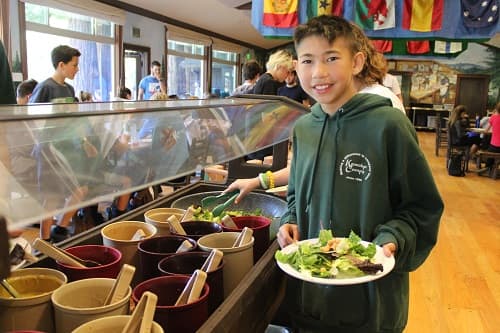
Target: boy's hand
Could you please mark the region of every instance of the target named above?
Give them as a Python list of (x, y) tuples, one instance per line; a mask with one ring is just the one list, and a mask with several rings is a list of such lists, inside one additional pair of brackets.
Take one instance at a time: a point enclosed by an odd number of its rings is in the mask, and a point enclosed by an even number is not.
[(281, 248), (283, 248), (292, 243), (299, 241), (300, 237), (297, 225), (295, 224), (283, 224), (279, 229), (277, 236), (278, 242)]
[(391, 255), (395, 255), (396, 249), (396, 244), (392, 243), (387, 243), (382, 246), (383, 248), (384, 253), (386, 257), (390, 257)]
[(247, 179), (238, 179), (228, 186), (223, 192), (224, 193), (228, 193), (236, 190), (240, 190), (239, 194), (235, 200), (235, 204), (236, 204), (240, 203), (243, 198), (249, 193), (260, 186), (260, 182), (259, 182), (258, 178), (251, 178)]

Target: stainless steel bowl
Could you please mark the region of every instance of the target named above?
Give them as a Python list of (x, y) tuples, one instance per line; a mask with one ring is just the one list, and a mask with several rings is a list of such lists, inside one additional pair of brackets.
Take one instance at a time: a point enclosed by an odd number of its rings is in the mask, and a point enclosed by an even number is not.
[[(262, 214), (265, 216), (273, 219), (271, 230), (271, 236), (274, 237), (279, 225), (280, 217), (287, 211), (287, 205), (286, 201), (278, 197), (266, 194), (252, 192), (247, 194), (239, 204), (232, 204), (225, 210), (241, 210), (250, 212), (258, 208), (262, 209)], [(185, 209), (192, 205), (199, 206), (203, 198), (220, 194), (222, 192), (216, 191), (210, 192), (202, 192), (184, 196), (172, 202), (171, 207)], [(223, 203), (224, 199), (220, 202), (215, 204)]]

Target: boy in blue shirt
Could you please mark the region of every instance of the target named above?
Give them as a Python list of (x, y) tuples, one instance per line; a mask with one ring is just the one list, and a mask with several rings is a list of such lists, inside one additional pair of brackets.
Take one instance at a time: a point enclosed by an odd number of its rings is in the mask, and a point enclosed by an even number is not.
[(160, 92), (161, 90), (160, 84), (161, 66), (158, 61), (153, 61), (151, 67), (151, 74), (143, 78), (140, 82), (138, 88), (138, 100), (150, 100), (152, 95), (156, 92)]

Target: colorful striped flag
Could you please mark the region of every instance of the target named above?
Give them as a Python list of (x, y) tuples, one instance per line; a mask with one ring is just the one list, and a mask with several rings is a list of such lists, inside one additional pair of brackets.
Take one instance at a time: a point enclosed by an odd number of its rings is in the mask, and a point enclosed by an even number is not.
[(309, 18), (318, 16), (323, 15), (330, 15), (343, 16), (343, 10), (344, 0), (309, 0), (308, 9), (308, 16)]
[(298, 25), (298, 0), (264, 0), (263, 25), (271, 27), (283, 28), (287, 28), (294, 27)]
[(440, 30), (442, 26), (444, 0), (404, 0), (403, 13), (403, 18), (402, 27), (405, 29), (414, 31), (425, 32)]
[(356, 23), (361, 27), (367, 30), (378, 30), (391, 28), (395, 28), (395, 0), (356, 0), (354, 14)]

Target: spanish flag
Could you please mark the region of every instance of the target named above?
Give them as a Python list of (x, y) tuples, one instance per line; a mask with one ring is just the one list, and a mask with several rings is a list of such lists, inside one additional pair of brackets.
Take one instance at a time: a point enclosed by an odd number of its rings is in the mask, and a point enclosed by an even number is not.
[(403, 13), (403, 28), (409, 30), (421, 32), (426, 32), (440, 30), (442, 26), (444, 0), (404, 0)]
[(391, 28), (395, 28), (395, 0), (355, 0), (354, 19), (357, 24), (364, 29), (369, 30), (378, 30)]
[(308, 9), (308, 16), (309, 18), (318, 16), (323, 15), (330, 15), (343, 16), (343, 10), (344, 0), (309, 0)]
[(263, 25), (271, 27), (282, 28), (289, 28), (294, 27), (298, 25), (298, 0), (264, 0)]

